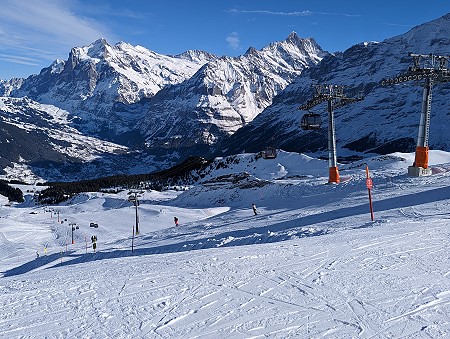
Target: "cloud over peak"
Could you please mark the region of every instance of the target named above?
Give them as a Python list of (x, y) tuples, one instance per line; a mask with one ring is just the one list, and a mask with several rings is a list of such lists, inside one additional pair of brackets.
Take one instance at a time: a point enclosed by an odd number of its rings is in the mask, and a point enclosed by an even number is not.
[[(66, 53), (69, 48), (91, 42), (101, 37), (111, 37), (108, 29), (92, 19), (78, 14), (70, 5), (75, 6), (76, 1), (64, 2), (52, 0), (4, 0), (1, 5), (0, 20), (0, 57), (14, 63), (22, 63), (37, 64), (44, 61), (52, 60), (61, 53)], [(42, 47), (38, 50), (32, 47), (37, 45)]]
[(240, 38), (238, 33), (236, 32), (232, 32), (227, 38), (226, 36), (226, 40), (229, 46), (234, 50), (236, 50), (240, 48)]

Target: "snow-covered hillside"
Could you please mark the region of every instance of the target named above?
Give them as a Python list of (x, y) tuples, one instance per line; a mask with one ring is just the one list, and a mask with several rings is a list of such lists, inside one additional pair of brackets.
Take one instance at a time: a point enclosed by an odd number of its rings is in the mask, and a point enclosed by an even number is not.
[[(71, 174), (70, 166), (82, 166), (86, 164), (99, 162), (100, 167), (106, 166), (107, 162), (109, 167), (115, 168), (113, 159), (131, 153), (127, 147), (103, 140), (85, 135), (70, 125), (77, 117), (64, 110), (54, 106), (41, 104), (28, 98), (20, 98), (0, 97), (0, 152), (0, 160), (7, 179), (14, 179), (29, 182), (42, 181), (66, 178), (70, 180), (80, 179), (80, 174), (87, 170)], [(107, 169), (104, 173), (108, 173)]]
[[(367, 159), (363, 162), (340, 166), (342, 183), (338, 185), (326, 185), (328, 172), (326, 162), (295, 153), (279, 152), (277, 159), (266, 160), (249, 153), (218, 160), (205, 171), (201, 184), (186, 190), (158, 192), (144, 191), (140, 193), (139, 230), (131, 250), (135, 208), (128, 200), (128, 191), (112, 194), (91, 192), (78, 195), (69, 203), (57, 206), (35, 206), (32, 200), (34, 186), (21, 186), (26, 193), (25, 203), (8, 205), (6, 199), (0, 200), (0, 303), (0, 338), (62, 337), (91, 338), (284, 338), (288, 337), (303, 338), (447, 338), (450, 334), (450, 287), (449, 256), (450, 153), (430, 151), (433, 176), (410, 178), (405, 175), (414, 155), (399, 153)], [(365, 184), (366, 164), (374, 181), (373, 193), (375, 221), (371, 221)], [(97, 235), (97, 252), (93, 253), (90, 237)], [(252, 215), (251, 202), (257, 205), (258, 215)], [(71, 244), (71, 226), (78, 226), (73, 233), (75, 244)], [(180, 226), (174, 227), (173, 216), (179, 217)], [(98, 228), (88, 227), (91, 222), (99, 224)]]

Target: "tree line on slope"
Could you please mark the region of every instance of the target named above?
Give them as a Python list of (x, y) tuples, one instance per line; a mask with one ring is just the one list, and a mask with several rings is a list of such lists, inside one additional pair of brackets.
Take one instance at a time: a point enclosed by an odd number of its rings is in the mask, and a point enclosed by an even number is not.
[(183, 184), (189, 184), (199, 179), (201, 175), (197, 174), (211, 162), (201, 157), (195, 157), (190, 157), (183, 162), (168, 169), (156, 172), (146, 174), (126, 175), (116, 175), (88, 180), (84, 180), (73, 182), (50, 182), (43, 184), (49, 187), (39, 192), (37, 197), (37, 201), (42, 204), (56, 204), (68, 200), (76, 194), (84, 192), (93, 192), (104, 191), (113, 192), (122, 189), (149, 189), (161, 191), (164, 187)]
[[(15, 188), (9, 185), (9, 182), (8, 182), (4, 180), (0, 180), (0, 195), (6, 196), (10, 202), (12, 201), (19, 202), (23, 202), (24, 200), (23, 193), (19, 188)], [(13, 183), (20, 183), (18, 182), (10, 182)]]

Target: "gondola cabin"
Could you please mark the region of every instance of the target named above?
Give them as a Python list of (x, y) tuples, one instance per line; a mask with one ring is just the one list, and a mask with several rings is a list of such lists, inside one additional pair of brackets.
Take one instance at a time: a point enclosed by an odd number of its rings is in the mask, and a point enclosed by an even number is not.
[(277, 152), (275, 148), (273, 147), (266, 147), (262, 152), (262, 157), (265, 159), (275, 159), (277, 156)]
[(304, 130), (316, 130), (320, 129), (321, 125), (322, 122), (319, 114), (311, 113), (307, 113), (302, 117), (301, 122), (301, 128)]

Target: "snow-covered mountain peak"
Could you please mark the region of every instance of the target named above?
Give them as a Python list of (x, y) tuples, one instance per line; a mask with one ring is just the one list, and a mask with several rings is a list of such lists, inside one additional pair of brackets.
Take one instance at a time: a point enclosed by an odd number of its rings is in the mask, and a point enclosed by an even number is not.
[(120, 49), (134, 48), (141, 51), (146, 52), (148, 51), (148, 49), (142, 46), (138, 45), (134, 46), (131, 44), (127, 42), (123, 41), (120, 41), (116, 43), (115, 46), (116, 47)]
[[(110, 118), (116, 103), (132, 104), (144, 98), (153, 96), (166, 86), (176, 84), (188, 79), (194, 74), (206, 63), (216, 57), (204, 52), (197, 51), (188, 52), (182, 57), (177, 57), (158, 54), (141, 46), (136, 46), (123, 42), (111, 45), (104, 39), (99, 39), (86, 46), (72, 48), (67, 61), (56, 61), (50, 66), (42, 70), (40, 74), (31, 76), (18, 86), (11, 89), (11, 84), (2, 84), (1, 92), (19, 97), (28, 96), (39, 102), (50, 104), (72, 111), (76, 111), (80, 118), (91, 122), (88, 130), (99, 130), (98, 124), (109, 125), (114, 131), (126, 129), (129, 122), (129, 116), (124, 121), (120, 117)], [(111, 127), (112, 121), (120, 121), (116, 126)], [(96, 119), (103, 122), (92, 123)]]
[(71, 54), (80, 60), (89, 59), (100, 60), (106, 58), (108, 49), (111, 50), (111, 45), (103, 38), (101, 38), (86, 46), (73, 48)]
[[(291, 62), (296, 62), (301, 61), (305, 67), (318, 63), (325, 56), (329, 54), (321, 48), (313, 38), (301, 38), (293, 31), (284, 41), (271, 43), (261, 51), (264, 52), (274, 54), (275, 57), (290, 61)], [(294, 66), (298, 67), (299, 65)]]
[(244, 56), (256, 55), (258, 54), (258, 50), (257, 49), (253, 47), (249, 47), (245, 53)]
[(12, 93), (11, 92), (21, 87), (23, 83), (24, 79), (22, 78), (13, 78), (9, 80), (4, 80), (0, 79), (0, 96), (8, 96)]
[(291, 43), (299, 46), (304, 44), (305, 41), (314, 40), (311, 38), (303, 38), (299, 37), (297, 33), (293, 31), (288, 36), (285, 41), (288, 43)]

